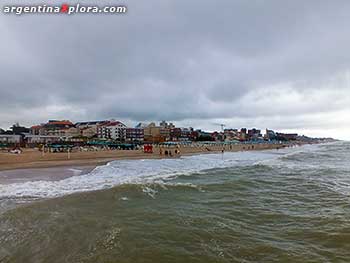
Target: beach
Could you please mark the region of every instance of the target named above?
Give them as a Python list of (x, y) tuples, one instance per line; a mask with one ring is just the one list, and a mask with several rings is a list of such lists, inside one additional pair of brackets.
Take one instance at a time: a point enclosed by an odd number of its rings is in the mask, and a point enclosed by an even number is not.
[[(114, 160), (137, 159), (148, 159), (171, 158), (175, 158), (188, 155), (220, 152), (224, 149), (225, 152), (232, 152), (254, 150), (278, 149), (287, 146), (280, 144), (239, 144), (235, 145), (217, 146), (200, 145), (202, 146), (194, 145), (179, 146), (179, 148), (173, 147), (161, 147), (163, 153), (161, 156), (159, 146), (155, 146), (152, 153), (145, 153), (141, 150), (106, 150), (82, 152), (60, 153), (44, 153), (44, 154), (36, 149), (24, 149), (21, 154), (13, 154), (5, 152), (0, 152), (0, 171), (20, 169), (46, 168), (59, 167), (73, 167), (87, 166), (94, 167), (99, 165), (103, 165)], [(164, 155), (165, 150), (171, 150), (173, 155), (172, 157)], [(180, 149), (180, 155), (174, 155), (175, 149)]]

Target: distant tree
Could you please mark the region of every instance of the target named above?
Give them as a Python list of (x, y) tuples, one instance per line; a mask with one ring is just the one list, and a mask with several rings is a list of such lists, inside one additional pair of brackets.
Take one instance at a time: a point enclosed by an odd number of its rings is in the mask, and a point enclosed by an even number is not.
[(30, 131), (29, 128), (23, 127), (25, 126), (20, 126), (19, 123), (15, 123), (10, 129), (12, 130), (13, 134), (15, 134), (19, 135), (23, 133), (28, 133)]
[(6, 130), (6, 132), (5, 130), (3, 134), (8, 135), (13, 135), (13, 132), (10, 130)]

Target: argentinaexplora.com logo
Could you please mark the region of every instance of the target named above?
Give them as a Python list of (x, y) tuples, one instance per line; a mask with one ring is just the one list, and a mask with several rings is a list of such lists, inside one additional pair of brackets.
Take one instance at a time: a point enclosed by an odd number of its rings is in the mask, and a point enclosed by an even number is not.
[(71, 15), (80, 13), (81, 14), (123, 14), (127, 12), (127, 6), (102, 6), (104, 7), (94, 6), (83, 5), (77, 4), (73, 5), (65, 4), (60, 5), (19, 5), (5, 6), (0, 10), (5, 14), (13, 14), (17, 15), (28, 14), (64, 14)]

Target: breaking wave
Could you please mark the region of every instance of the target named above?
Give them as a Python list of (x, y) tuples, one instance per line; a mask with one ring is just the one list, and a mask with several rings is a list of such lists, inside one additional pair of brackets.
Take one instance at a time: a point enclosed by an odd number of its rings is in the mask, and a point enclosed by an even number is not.
[(97, 167), (88, 174), (75, 176), (58, 181), (32, 181), (21, 183), (17, 183), (6, 185), (0, 185), (0, 199), (9, 198), (21, 198), (25, 197), (44, 198), (52, 198), (79, 192), (91, 191), (105, 189), (124, 184), (145, 184), (155, 182), (162, 182), (171, 180), (175, 178), (179, 175), (188, 175), (211, 169), (251, 165), (268, 160), (273, 162), (285, 154), (297, 150), (292, 148), (291, 149), (244, 152), (226, 152), (224, 155), (220, 154), (206, 154), (189, 156), (173, 159), (165, 159), (125, 160), (114, 161), (102, 166)]

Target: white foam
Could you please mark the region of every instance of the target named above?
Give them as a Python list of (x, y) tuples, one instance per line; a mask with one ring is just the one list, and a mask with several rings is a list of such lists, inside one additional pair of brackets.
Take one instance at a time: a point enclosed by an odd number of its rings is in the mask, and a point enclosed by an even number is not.
[(139, 184), (151, 183), (161, 180), (170, 180), (180, 174), (189, 174), (209, 169), (216, 168), (232, 167), (238, 165), (246, 165), (253, 164), (260, 160), (273, 159), (277, 158), (281, 155), (275, 151), (271, 151), (249, 152), (226, 152), (224, 155), (220, 154), (209, 154), (197, 155), (171, 159), (148, 160), (126, 160), (114, 161), (103, 166), (98, 167), (88, 174), (84, 175), (75, 176), (58, 181), (37, 181), (11, 184), (7, 185), (0, 185), (0, 198), (36, 197), (41, 198), (56, 197), (79, 192), (98, 190), (109, 188), (114, 186), (128, 183)]
[(84, 171), (79, 169), (69, 168), (71, 169), (67, 169), (72, 172), (73, 172), (74, 175), (78, 175), (82, 173)]

